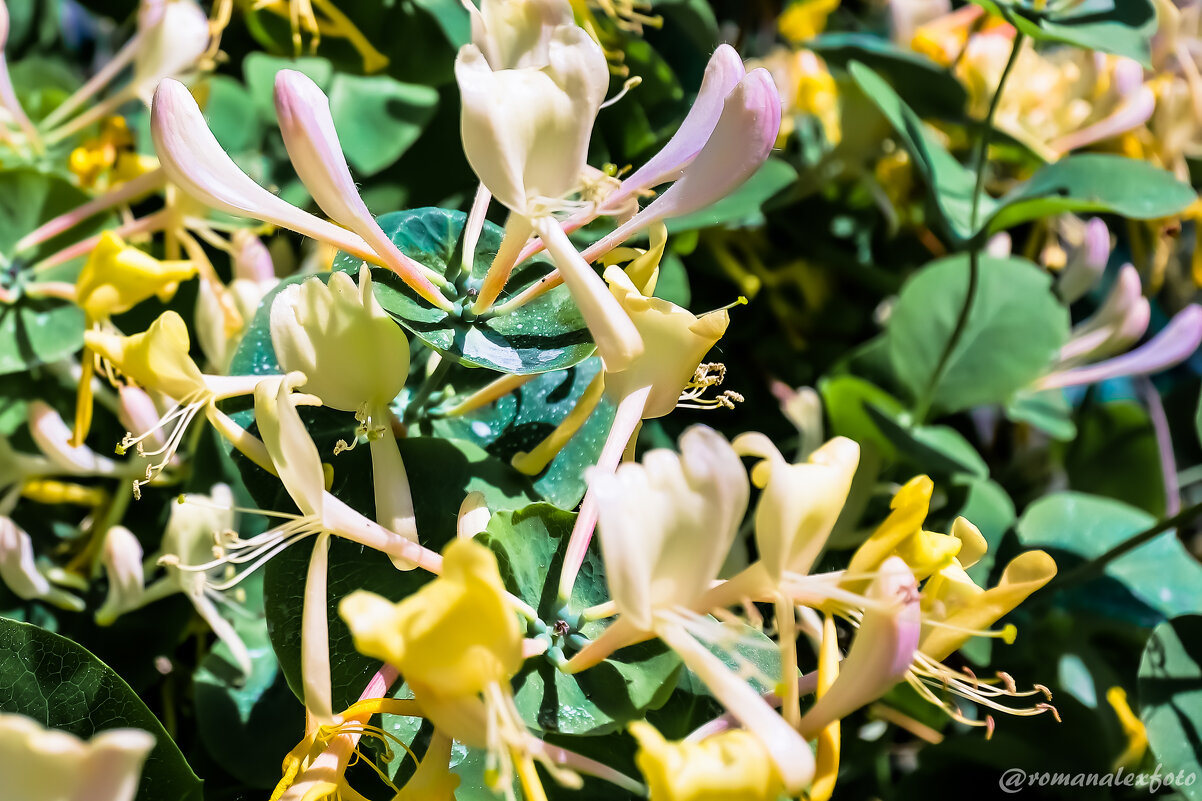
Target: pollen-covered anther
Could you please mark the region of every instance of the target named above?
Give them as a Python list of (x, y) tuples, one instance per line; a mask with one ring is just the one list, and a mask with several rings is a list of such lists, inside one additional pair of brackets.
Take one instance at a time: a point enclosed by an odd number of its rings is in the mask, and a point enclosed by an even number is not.
[(701, 410), (723, 408), (734, 410), (736, 403), (744, 402), (744, 396), (733, 390), (726, 390), (713, 397), (705, 398), (705, 394), (710, 388), (720, 386), (725, 379), (726, 367), (723, 363), (701, 363), (679, 397), (677, 408), (696, 409)]

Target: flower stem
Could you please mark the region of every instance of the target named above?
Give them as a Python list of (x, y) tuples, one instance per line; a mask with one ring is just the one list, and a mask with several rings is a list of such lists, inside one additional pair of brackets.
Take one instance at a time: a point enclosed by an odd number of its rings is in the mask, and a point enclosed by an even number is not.
[(942, 352), (930, 382), (914, 407), (914, 424), (921, 424), (929, 414), (936, 392), (944, 374), (951, 356), (960, 342), (967, 327), (970, 311), (976, 300), (979, 282), (981, 244), (977, 235), (981, 200), (984, 194), (985, 177), (988, 164), (988, 148), (993, 132), (993, 121), (1007, 82), (1025, 41), (1025, 34), (1017, 31), (1010, 54), (990, 103), (977, 144), (974, 159), (976, 175), (970, 215), (970, 227), (973, 239), (969, 253), (969, 278), (963, 305), (955, 326)]

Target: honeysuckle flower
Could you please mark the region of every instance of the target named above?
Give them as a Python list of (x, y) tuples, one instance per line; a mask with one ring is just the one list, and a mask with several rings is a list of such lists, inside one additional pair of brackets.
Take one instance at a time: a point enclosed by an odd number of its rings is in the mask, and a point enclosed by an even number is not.
[[(1041, 390), (1087, 385), (1121, 377), (1153, 374), (1171, 368), (1192, 356), (1202, 342), (1202, 306), (1192, 304), (1176, 314), (1158, 334), (1142, 345), (1123, 354), (1094, 363), (1064, 369), (1056, 368), (1034, 383), (1034, 389)], [(1130, 340), (1121, 329), (1117, 335), (1118, 343), (1124, 344)]]
[(393, 801), (455, 801), (455, 791), (460, 783), (460, 777), (449, 770), (453, 740), (447, 736), (436, 731), (432, 738), (415, 771)]
[(648, 452), (640, 463), (624, 463), (611, 474), (594, 472), (588, 476), (600, 510), (600, 539), (611, 596), (620, 615), (644, 631), (654, 629), (656, 612), (686, 606), (710, 587), (728, 553), (747, 505), (749, 487), (743, 466), (725, 438), (706, 426), (693, 426), (680, 439), (681, 454), (659, 449)]
[(123, 471), (115, 462), (97, 453), (85, 445), (71, 445), (71, 431), (57, 410), (41, 400), (30, 402), (26, 411), (30, 434), (40, 451), (58, 473), (76, 476), (119, 476)]
[(25, 136), (28, 143), (37, 148), (41, 147), (39, 134), (22, 107), (12, 84), (5, 52), (10, 28), (10, 18), (6, 3), (0, 0), (0, 106), (16, 123)]
[[(368, 591), (355, 591), (341, 601), (339, 611), (353, 634), (356, 650), (399, 668), (423, 713), (439, 730), (469, 744), (488, 747), (491, 762), (509, 755), (528, 794), (535, 785), (543, 798), (527, 743), (528, 736), (515, 708), (509, 683), (524, 664), (521, 627), (500, 575), (496, 558), (490, 550), (474, 541), (456, 538), (444, 550), (442, 572), (437, 578), (396, 604)], [(497, 787), (507, 787), (513, 779), (507, 768), (501, 770)]]
[(133, 64), (133, 75), (130, 91), (149, 105), (156, 86), (164, 79), (181, 77), (194, 70), (209, 47), (210, 27), (208, 16), (195, 0), (154, 0), (143, 4), (139, 16), (139, 44)]
[(921, 621), (917, 583), (909, 567), (898, 557), (890, 557), (880, 567), (866, 594), (869, 605), (864, 611), (850, 649), (839, 667), (838, 677), (801, 718), (800, 730), (806, 737), (812, 737), (829, 725), (883, 695), (907, 676), (919, 645)]
[(0, 578), (12, 593), (25, 600), (41, 600), (60, 608), (75, 612), (81, 611), (86, 607), (82, 599), (52, 584), (45, 571), (39, 568), (34, 553), (32, 538), (9, 517), (0, 515)]
[[(461, 132), (467, 160), (495, 198), (515, 212), (527, 217), (544, 213), (538, 205), (556, 202), (577, 186), (584, 167), (592, 126), (608, 86), (608, 72), (601, 49), (577, 26), (561, 25), (548, 37), (545, 66), (494, 70), (478, 47), (466, 44), (458, 55), (455, 68), (463, 104)], [(508, 112), (521, 107), (525, 112), (518, 118)]]
[[(1143, 125), (1152, 115), (1156, 101), (1152, 89), (1144, 84), (1142, 67), (1134, 60), (1068, 47), (1039, 52), (1027, 43), (1023, 47), (997, 109), (994, 124), (1046, 159), (1054, 160), (1073, 150), (1119, 136)], [(983, 117), (1012, 49), (1014, 30), (1007, 26), (983, 31), (970, 37), (955, 71), (969, 90), (971, 107), (975, 115)]]
[(461, 0), (470, 15), (472, 42), (494, 70), (544, 66), (549, 62), (548, 43), (556, 28), (573, 25), (572, 10), (567, 0), (482, 0), (478, 9), (470, 0)]
[(273, 301), (271, 311), (271, 336), (277, 358), (286, 372), (300, 371), (306, 375), (305, 391), (320, 398), (323, 404), (344, 411), (356, 412), (370, 428), (388, 424), (387, 407), (403, 387), (409, 371), (410, 351), (404, 331), (382, 308), (374, 296), (370, 270), (365, 266), (360, 269), (358, 285), (348, 273), (332, 272), (327, 283), (316, 277), (284, 288)]
[(755, 537), (761, 561), (774, 581), (779, 581), (786, 571), (802, 575), (808, 574), (822, 550), (846, 501), (859, 460), (860, 450), (858, 443), (844, 437), (834, 438), (810, 454), (806, 462), (789, 464), (768, 438), (758, 432), (738, 436), (731, 444), (737, 453), (762, 458), (751, 472), (752, 482), (763, 490), (756, 512)]
[(777, 26), (782, 36), (794, 44), (806, 41), (813, 38), (824, 31), (829, 15), (838, 8), (841, 0), (796, 0), (787, 6), (778, 19)]
[(117, 525), (109, 528), (105, 535), (100, 561), (104, 568), (109, 584), (105, 601), (95, 614), (97, 625), (109, 625), (121, 615), (145, 605), (146, 592), (145, 573), (143, 562), (144, 551), (136, 536), (127, 528)]
[(1149, 301), (1142, 294), (1142, 287), (1138, 271), (1129, 263), (1121, 269), (1110, 292), (1100, 307), (1089, 318), (1074, 326), (1069, 340), (1060, 350), (1057, 369), (1062, 369), (1094, 359), (1103, 358), (1125, 350), (1140, 339), (1146, 331), (1151, 314)]
[(1059, 270), (1056, 282), (1057, 295), (1068, 304), (1079, 299), (1100, 280), (1108, 263), (1111, 250), (1110, 233), (1104, 221), (1099, 218), (1093, 218), (1086, 222), (1070, 215), (1065, 215), (1052, 226), (1055, 235), (1052, 242), (1043, 249), (1041, 260), (1046, 266)]
[(4, 776), (5, 792), (16, 801), (134, 801), (143, 765), (155, 743), (155, 738), (147, 732), (131, 728), (112, 729), (98, 733), (86, 742), (65, 731), (46, 728), (36, 721), (23, 715), (0, 713), (0, 775)]
[(644, 387), (651, 387), (642, 412), (642, 419), (650, 419), (665, 416), (675, 409), (682, 393), (692, 378), (703, 358), (724, 334), (729, 324), (729, 314), (724, 308), (698, 317), (687, 310), (670, 302), (644, 294), (623, 269), (612, 265), (605, 272), (604, 276), (614, 297), (633, 322), (644, 344), (644, 350), (624, 369), (614, 371), (606, 370), (605, 385), (611, 396), (619, 400)]
[(639, 746), (635, 759), (649, 786), (651, 801), (777, 801), (783, 793), (783, 784), (766, 749), (756, 737), (743, 730), (728, 730), (696, 742), (669, 742), (650, 724), (644, 721), (636, 721), (629, 727)]
[[(209, 207), (238, 216), (262, 220), (333, 245), (360, 258), (392, 268), (421, 295), (441, 309), (450, 310), (452, 305), (432, 288), (426, 273), (417, 271), (410, 260), (399, 263), (384, 257), (358, 235), (295, 207), (258, 185), (237, 166), (221, 147), (209, 129), (193, 97), (182, 84), (169, 78), (158, 85), (152, 105), (152, 130), (156, 151), (168, 177), (187, 194)], [(344, 190), (353, 192), (353, 183), (348, 189), (335, 164), (332, 173), (319, 170), (316, 165), (305, 162), (301, 178), (321, 183), (309, 188), (313, 195), (341, 205), (341, 211), (359, 211), (362, 201), (338, 195)], [(322, 139), (306, 146), (327, 151), (338, 143)], [(324, 135), (318, 124), (294, 135)], [(361, 220), (356, 220), (356, 226), (373, 225)]]
[(294, 70), (280, 70), (275, 78), (275, 102), (280, 128), (290, 159), (300, 178), (317, 203), (333, 220), (358, 234), (388, 266), (424, 297), (438, 305), (446, 303), (429, 279), (438, 276), (402, 254), (370, 213), (359, 194), (342, 151), (326, 96), (308, 76)]
[(196, 274), (196, 266), (188, 261), (161, 261), (135, 247), (129, 246), (118, 236), (110, 232), (103, 232), (99, 243), (86, 262), (76, 281), (77, 302), (92, 321), (104, 321), (115, 315), (128, 311), (146, 299), (156, 296), (165, 302), (173, 296), (179, 284)]
[(735, 451), (722, 435), (704, 426), (693, 426), (680, 437), (680, 454), (667, 450), (650, 450), (640, 463), (625, 463), (611, 474), (596, 472), (588, 476), (599, 507), (601, 547), (611, 597), (620, 620), (637, 629), (654, 633), (680, 654), (722, 703), (760, 740), (769, 752), (786, 788), (794, 793), (810, 781), (814, 761), (806, 743), (738, 676), (694, 638), (690, 607), (710, 588), (727, 556), (745, 511), (749, 493), (748, 478)]
[(892, 0), (888, 3), (890, 15), (890, 34), (894, 43), (904, 48), (909, 47), (919, 29), (937, 19), (945, 18), (952, 10), (950, 0)]
[(287, 372), (299, 371), (307, 377), (305, 392), (318, 397), (325, 406), (354, 413), (369, 442), (372, 454), (377, 520), (384, 526), (416, 542), (417, 532), (407, 475), (393, 432), (389, 405), (403, 387), (409, 371), (410, 352), (407, 338), (398, 324), (383, 309), (375, 297), (369, 269), (364, 265), (360, 269), (358, 286), (347, 273), (333, 272), (326, 283), (316, 278), (286, 288), (272, 301), (270, 330), (276, 357)]
[(1056, 574), (1056, 563), (1045, 551), (1023, 552), (1008, 564), (995, 587), (983, 590), (970, 578), (959, 561), (940, 569), (923, 587), (924, 625), (920, 648), (923, 654), (936, 661), (944, 659), (959, 648), (972, 636), (972, 632), (987, 629), (1015, 608), (1034, 592), (1047, 584)]
[[(225, 374), (243, 336), (262, 300), (278, 282), (274, 277), (266, 280), (256, 280), (236, 276), (227, 286), (209, 281), (200, 281), (194, 316), (194, 324), (198, 342), (212, 370), (221, 374)], [(236, 313), (236, 317), (230, 314), (231, 307)]]

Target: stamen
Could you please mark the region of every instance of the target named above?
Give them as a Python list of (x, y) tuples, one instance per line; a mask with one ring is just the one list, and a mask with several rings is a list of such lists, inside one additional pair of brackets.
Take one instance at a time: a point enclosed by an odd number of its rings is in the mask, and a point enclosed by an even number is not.
[(710, 388), (719, 386), (724, 382), (727, 367), (721, 363), (701, 363), (679, 397), (676, 408), (706, 410), (719, 408), (734, 409), (736, 403), (743, 402), (744, 398), (739, 392), (727, 390), (712, 398), (702, 397)]
[[(987, 715), (985, 721), (968, 718), (952, 700), (937, 696), (933, 688), (942, 688), (946, 693), (963, 698), (975, 704), (995, 711), (1018, 716), (1032, 716), (1050, 712), (1059, 721), (1058, 711), (1050, 702), (1053, 696), (1046, 686), (1035, 684), (1031, 690), (1019, 691), (1014, 680), (1009, 674), (999, 672), (995, 679), (980, 680), (970, 669), (955, 671), (921, 653), (917, 653), (912, 667), (906, 678), (907, 682), (927, 700), (942, 708), (957, 721), (974, 726), (984, 726), (991, 733), (993, 726), (992, 718)], [(997, 699), (1021, 699), (1041, 695), (1047, 700), (1024, 707), (1006, 705)]]

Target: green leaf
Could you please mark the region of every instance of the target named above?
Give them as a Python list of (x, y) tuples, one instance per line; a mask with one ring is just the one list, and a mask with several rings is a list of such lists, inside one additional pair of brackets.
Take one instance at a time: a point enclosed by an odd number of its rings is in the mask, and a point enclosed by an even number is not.
[(886, 335), (889, 356), (896, 376), (915, 398), (930, 397), (933, 408), (949, 413), (980, 405), (1002, 402), (1040, 376), (1067, 338), (1069, 327), (1068, 313), (1052, 292), (1050, 278), (1033, 263), (1017, 258), (980, 257), (977, 284), (961, 334), (945, 360), (941, 361), (960, 319), (970, 285), (970, 259), (965, 253), (936, 261), (920, 271), (904, 285), (888, 321)]
[[(463, 364), (516, 374), (542, 373), (569, 367), (589, 357), (595, 349), (583, 320), (565, 285), (555, 288), (509, 314), (473, 320), (441, 311), (427, 304), (394, 275), (378, 269), (372, 274), (379, 277), (375, 293), (382, 306), (401, 324), (431, 348)], [(466, 214), (434, 207), (380, 215), (378, 222), (402, 252), (458, 283), (462, 297), (479, 288), (501, 242), (503, 231), (499, 226), (486, 222), (477, 246), (471, 276), (462, 276), (457, 252)], [(539, 280), (550, 269), (546, 261), (534, 260), (514, 272), (500, 301)], [(334, 268), (356, 272), (361, 261), (341, 252), (334, 261)]]
[[(932, 200), (952, 236), (962, 242), (973, 239), (972, 206), (976, 190), (975, 174), (955, 159), (931, 133), (921, 119), (884, 79), (860, 62), (852, 61), (848, 65), (848, 71), (864, 93), (873, 101), (893, 126), (927, 185)], [(980, 219), (987, 219), (993, 209), (994, 200), (983, 195), (980, 200)]]
[(963, 116), (968, 94), (963, 86), (950, 71), (918, 53), (900, 49), (888, 41), (865, 33), (838, 32), (823, 34), (807, 42), (805, 46), (821, 56), (829, 66), (846, 68), (850, 62), (860, 63), (886, 78), (899, 95), (920, 115), (945, 117), (955, 119)]
[(1076, 436), (1077, 429), (1072, 417), (1072, 407), (1062, 389), (1037, 392), (1022, 390), (1015, 394), (1006, 405), (1005, 414), (1010, 421), (1026, 423), (1057, 440), (1066, 441)]
[(234, 155), (259, 149), (263, 132), (263, 124), (256, 112), (256, 101), (250, 92), (238, 81), (227, 76), (213, 76), (207, 83), (208, 98), (204, 111), (204, 116), (215, 137), (225, 151)]
[(1135, 59), (1150, 69), (1150, 40), (1157, 28), (1155, 8), (1150, 0), (1084, 0), (1080, 2), (1050, 3), (1040, 10), (1024, 4), (991, 0), (972, 0), (993, 13), (1001, 16), (1036, 41), (1071, 44), (1085, 49), (1106, 52)]
[(14, 305), (0, 305), (0, 376), (23, 372), (35, 366), (54, 362), (73, 354), (82, 346), (85, 321), (83, 311), (73, 304), (59, 301), (32, 300), (21, 297)]
[[(25, 167), (0, 172), (0, 253), (10, 258), (16, 256), (13, 249), (20, 239), (51, 219), (76, 208), (91, 199), (90, 195), (60, 176)], [(30, 264), (104, 228), (111, 219), (111, 215), (100, 215), (53, 238), (33, 249), (21, 253), (15, 263), (20, 267)], [(74, 274), (66, 275), (57, 269), (52, 271), (54, 280), (74, 280)], [(50, 280), (48, 274), (38, 278)]]
[(865, 406), (867, 413), (882, 433), (897, 450), (899, 456), (923, 471), (938, 474), (954, 475), (965, 474), (979, 478), (987, 478), (989, 473), (987, 465), (975, 449), (961, 434), (951, 427), (939, 425), (929, 426), (910, 426), (905, 424), (906, 415), (896, 418), (870, 403)]
[[(407, 470), (421, 544), (438, 552), (455, 534), (457, 514), (464, 497), (471, 491), (482, 491), (491, 511), (520, 507), (533, 500), (529, 487), (507, 465), (502, 465), (471, 443), (443, 439), (417, 438), (398, 441)], [(342, 597), (357, 589), (367, 589), (396, 601), (408, 596), (432, 578), (422, 570), (398, 571), (386, 555), (334, 537), (329, 552), (328, 614), (334, 704), (339, 711), (355, 701), (380, 663), (356, 652), (349, 631), (336, 610)], [(300, 666), (301, 615), (304, 584), (312, 543), (308, 542), (291, 547), (272, 559), (266, 567), (264, 592), (267, 624), (271, 642), (290, 687), (303, 700)], [(358, 448), (333, 458), (335, 473), (334, 494), (364, 514), (373, 514), (369, 456)], [(266, 508), (290, 508), (281, 484), (243, 459), (245, 484), (254, 492), (266, 482), (274, 482), (274, 499), (256, 492), (256, 500)], [(339, 433), (310, 430), (322, 454), (329, 454)], [(359, 462), (346, 460), (358, 454)]]
[(350, 165), (365, 176), (373, 175), (393, 163), (416, 142), (435, 111), (438, 101), (438, 93), (435, 89), (420, 85), (403, 83), (387, 76), (364, 77), (338, 73), (333, 79), (329, 92), (330, 106), (344, 154)]
[(460, 0), (414, 0), (414, 5), (430, 14), (443, 32), (452, 47), (457, 48), (469, 43), (471, 39), (470, 16)]
[[(484, 408), (462, 416), (436, 418), (432, 427), (436, 434), (474, 442), (502, 461), (508, 463), (516, 453), (530, 450), (543, 440), (576, 406), (580, 398), (600, 369), (600, 359), (593, 357), (573, 367), (536, 376), (515, 392)], [(615, 412), (612, 402), (603, 396), (596, 409), (543, 472), (534, 479), (534, 487), (542, 498), (561, 508), (573, 508), (579, 503), (586, 489), (584, 469), (595, 464), (607, 437)]]
[[(1016, 532), (1023, 546), (1053, 548), (1088, 560), (1100, 556), (1112, 548), (1156, 524), (1157, 519), (1143, 511), (1116, 500), (1074, 492), (1062, 492), (1043, 497), (1028, 507), (1018, 522)], [(1180, 542), (1175, 531), (1168, 531), (1107, 565), (1104, 576), (1120, 584), (1139, 604), (1126, 603), (1124, 614), (1130, 618), (1141, 605), (1161, 619), (1202, 609), (1198, 587), (1202, 585), (1202, 567)], [(1096, 580), (1084, 588), (1095, 590), (1103, 589)]]
[(717, 202), (697, 212), (666, 221), (669, 233), (678, 233), (720, 225), (743, 226), (757, 226), (763, 223), (762, 206), (775, 195), (792, 185), (797, 179), (797, 172), (791, 165), (780, 159), (769, 158), (741, 187)]
[(1193, 780), (1202, 775), (1202, 743), (1198, 735), (1198, 723), (1202, 718), (1202, 615), (1186, 615), (1166, 621), (1155, 628), (1143, 652), (1138, 672), (1138, 689), (1141, 714), (1152, 750), (1166, 773), (1185, 772), (1186, 782), (1172, 785), (1188, 800), (1197, 801), (1202, 798), (1202, 782)]
[(283, 58), (269, 55), (261, 52), (250, 52), (243, 61), (243, 73), (247, 88), (259, 113), (263, 119), (274, 122), (276, 118), (274, 99), (274, 86), (276, 74), (282, 69), (290, 69), (298, 71), (309, 77), (324, 91), (328, 89), (333, 75), (333, 67), (327, 59), (318, 57)]
[(1152, 219), (1178, 214), (1198, 198), (1193, 189), (1170, 173), (1144, 161), (1115, 155), (1089, 153), (1070, 156), (1043, 167), (1029, 179), (999, 199), (986, 227), (989, 234), (1008, 229), (1022, 223), (1064, 213), (1110, 213), (1134, 219)]
[[(865, 379), (852, 375), (845, 374), (821, 379), (818, 386), (831, 427), (831, 434), (839, 436), (844, 436), (862, 443), (871, 441), (881, 447), (883, 455), (891, 459), (896, 456), (897, 448), (893, 441), (882, 432), (876, 421), (881, 413), (893, 418), (903, 412), (904, 406), (890, 394)], [(868, 412), (871, 405), (874, 413)]]
[[(574, 675), (565, 674), (546, 660), (531, 660), (514, 681), (516, 705), (528, 724), (549, 732), (596, 735), (609, 732), (640, 716), (644, 709), (661, 704), (674, 687), (681, 660), (656, 640), (625, 648), (595, 667)], [(541, 619), (551, 624), (558, 619), (557, 589), (564, 550), (577, 515), (546, 504), (535, 504), (516, 511), (493, 514), (484, 541), (496, 552), (506, 586), (538, 610)], [(570, 607), (576, 612), (609, 600), (602, 562), (595, 548), (588, 553), (574, 589)], [(584, 625), (580, 633), (595, 638), (606, 626), (596, 621)], [(553, 646), (563, 648), (565, 637), (554, 636)]]
[(25, 715), (48, 727), (63, 730), (84, 739), (109, 729), (131, 727), (144, 730), (155, 736), (156, 744), (145, 764), (137, 795), (138, 801), (200, 801), (202, 794), (201, 783), (167, 732), (138, 696), (119, 676), (85, 649), (71, 641), (34, 626), (0, 618), (0, 711)]

